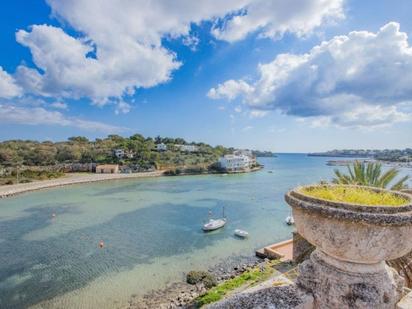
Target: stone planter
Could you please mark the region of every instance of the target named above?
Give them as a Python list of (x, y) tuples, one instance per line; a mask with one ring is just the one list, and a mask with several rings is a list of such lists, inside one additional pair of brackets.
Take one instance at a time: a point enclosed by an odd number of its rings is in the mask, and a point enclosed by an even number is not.
[[(317, 248), (311, 255), (311, 259), (300, 265), (300, 274), (298, 278), (298, 284), (313, 293), (315, 298), (315, 308), (394, 308), (396, 302), (400, 299), (403, 283), (398, 275), (383, 262), (403, 256), (412, 249), (412, 205), (411, 196), (406, 194), (393, 192), (393, 194), (402, 196), (410, 201), (406, 204), (399, 207), (375, 206), (367, 206), (329, 201), (304, 195), (298, 188), (288, 192), (285, 196), (285, 200), (292, 208), (294, 218), (297, 231)], [(383, 189), (367, 188), (377, 192)]]

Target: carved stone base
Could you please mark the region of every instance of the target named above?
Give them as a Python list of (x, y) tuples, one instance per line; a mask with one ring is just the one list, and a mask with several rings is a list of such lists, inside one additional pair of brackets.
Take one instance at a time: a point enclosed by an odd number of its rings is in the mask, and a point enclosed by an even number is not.
[(370, 265), (366, 264), (360, 264), (341, 261), (327, 255), (319, 250), (315, 250), (311, 255), (310, 259), (306, 261), (299, 266), (299, 275), (297, 279), (297, 285), (314, 294), (314, 308), (366, 309), (369, 308), (393, 309), (402, 296), (403, 279), (391, 268), (387, 266), (384, 262)]

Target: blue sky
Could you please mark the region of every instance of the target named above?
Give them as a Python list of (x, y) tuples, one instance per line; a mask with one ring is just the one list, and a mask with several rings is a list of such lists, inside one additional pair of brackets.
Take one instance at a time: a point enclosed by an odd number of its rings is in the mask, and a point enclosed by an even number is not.
[(410, 46), (412, 2), (408, 1), (387, 1), (297, 0), (291, 1), (229, 0), (222, 4), (214, 1), (175, 0), (170, 8), (170, 1), (122, 1), (72, 0), (62, 1), (17, 0), (2, 2), (0, 13), (0, 139), (62, 140), (77, 134), (93, 138), (113, 133), (128, 136), (136, 132), (149, 136), (171, 136), (229, 146), (289, 152), (319, 151), (338, 148), (412, 148), (412, 50)]

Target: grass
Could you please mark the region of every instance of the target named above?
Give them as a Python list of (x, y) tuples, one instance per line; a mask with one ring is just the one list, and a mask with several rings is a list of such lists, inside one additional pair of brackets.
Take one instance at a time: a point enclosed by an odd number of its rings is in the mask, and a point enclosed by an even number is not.
[(28, 170), (24, 170), (19, 173), (19, 178), (18, 176), (19, 181), (17, 183), (17, 176), (15, 170), (11, 175), (5, 176), (1, 176), (0, 179), (0, 185), (10, 185), (18, 183), (28, 183), (33, 181), (34, 180), (43, 180), (54, 179), (62, 177), (65, 175), (63, 172), (58, 172), (46, 171), (42, 170), (36, 171)]
[(313, 197), (338, 202), (343, 202), (368, 206), (390, 206), (395, 207), (404, 205), (410, 200), (396, 195), (389, 192), (376, 192), (372, 190), (364, 188), (349, 187), (343, 186), (316, 186), (314, 187), (301, 188), (299, 191), (304, 194)]
[(266, 280), (272, 275), (275, 270), (272, 267), (273, 263), (267, 263), (262, 271), (257, 267), (251, 269), (232, 279), (230, 279), (207, 291), (206, 293), (198, 297), (195, 301), (196, 306), (199, 307), (221, 300), (225, 295), (234, 290), (246, 284), (255, 284), (262, 281)]

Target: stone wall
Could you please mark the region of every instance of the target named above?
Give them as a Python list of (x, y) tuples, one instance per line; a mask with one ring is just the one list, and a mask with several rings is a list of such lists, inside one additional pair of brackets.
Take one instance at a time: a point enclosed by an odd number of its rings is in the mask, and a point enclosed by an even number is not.
[(311, 244), (304, 238), (298, 233), (295, 231), (291, 234), (293, 234), (293, 261), (298, 264), (301, 263), (309, 258), (311, 253), (314, 251), (315, 247)]

